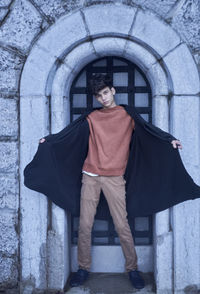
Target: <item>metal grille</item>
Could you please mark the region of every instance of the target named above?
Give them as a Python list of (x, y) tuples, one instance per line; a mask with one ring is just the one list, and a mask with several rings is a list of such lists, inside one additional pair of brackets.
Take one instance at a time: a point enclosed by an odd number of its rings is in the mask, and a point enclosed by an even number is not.
[[(93, 73), (109, 73), (111, 76), (113, 81), (113, 85), (116, 90), (115, 98), (116, 104), (121, 104), (121, 103), (136, 107), (142, 117), (147, 121), (152, 123), (152, 97), (150, 85), (146, 77), (138, 66), (127, 60), (121, 57), (107, 56), (94, 61), (84, 67), (73, 82), (70, 92), (70, 123), (87, 110), (102, 106), (96, 99), (89, 90), (89, 81)], [(92, 230), (92, 245), (119, 245), (120, 243), (118, 236), (113, 223), (112, 218), (108, 220), (95, 220)], [(152, 215), (145, 217), (138, 217), (132, 218), (128, 217), (128, 221), (134, 238), (135, 245), (148, 245), (152, 244)], [(71, 237), (72, 244), (77, 244), (79, 220), (79, 217), (72, 217), (71, 224)]]

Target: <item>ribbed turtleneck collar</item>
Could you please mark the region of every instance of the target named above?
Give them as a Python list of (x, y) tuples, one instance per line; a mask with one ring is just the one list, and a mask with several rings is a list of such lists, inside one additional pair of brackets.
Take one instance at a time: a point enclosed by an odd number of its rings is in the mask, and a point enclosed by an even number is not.
[(98, 110), (101, 112), (106, 112), (104, 113), (111, 112), (112, 112), (121, 108), (123, 107), (119, 105), (117, 105), (111, 108), (102, 108)]

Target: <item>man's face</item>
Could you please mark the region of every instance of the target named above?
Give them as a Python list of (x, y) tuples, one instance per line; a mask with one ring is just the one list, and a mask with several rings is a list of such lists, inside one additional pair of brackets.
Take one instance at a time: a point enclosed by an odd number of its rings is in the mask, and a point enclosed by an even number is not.
[(103, 108), (107, 108), (115, 106), (116, 104), (114, 99), (115, 91), (114, 87), (113, 87), (110, 89), (107, 85), (106, 87), (99, 91), (97, 95), (95, 95), (95, 97), (98, 101), (100, 103), (105, 107)]

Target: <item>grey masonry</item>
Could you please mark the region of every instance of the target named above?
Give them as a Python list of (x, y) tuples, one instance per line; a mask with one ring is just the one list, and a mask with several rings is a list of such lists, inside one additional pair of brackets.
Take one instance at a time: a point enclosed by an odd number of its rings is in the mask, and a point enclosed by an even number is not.
[[(70, 85), (84, 65), (102, 56), (113, 55), (122, 56), (135, 63), (142, 69), (150, 82), (153, 95), (153, 123), (181, 139), (183, 146), (181, 156), (188, 171), (196, 182), (200, 184), (200, 36), (200, 4), (198, 0), (152, 0), (102, 1), (82, 0), (78, 1), (2, 0), (0, 4), (0, 160), (0, 289), (6, 293), (40, 293), (48, 289), (55, 291), (63, 288), (71, 270), (75, 268), (76, 247), (70, 249), (69, 228), (69, 218), (64, 211), (54, 205), (49, 207), (47, 199), (38, 193), (28, 190), (23, 184), (23, 169), (35, 153), (39, 138), (50, 133), (55, 133), (64, 127), (69, 120), (69, 99)], [(199, 199), (180, 204), (173, 208), (157, 214), (154, 219), (153, 263), (148, 265), (149, 269), (153, 269), (158, 293), (185, 293), (185, 289), (200, 290), (200, 228), (199, 224), (200, 212)], [(94, 269), (98, 263), (98, 247), (95, 252)], [(56, 66), (60, 60), (61, 66)]]

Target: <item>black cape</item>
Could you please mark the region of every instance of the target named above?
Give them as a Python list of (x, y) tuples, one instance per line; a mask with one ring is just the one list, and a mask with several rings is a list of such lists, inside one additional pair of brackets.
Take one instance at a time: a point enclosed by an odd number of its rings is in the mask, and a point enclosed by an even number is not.
[[(130, 152), (124, 176), (126, 183), (126, 204), (128, 217), (143, 216), (148, 216), (152, 214), (166, 209), (174, 205), (187, 200), (191, 200), (200, 197), (200, 187), (194, 182), (192, 178), (186, 170), (180, 156), (178, 148), (174, 148), (171, 142), (175, 137), (143, 119), (134, 106), (130, 106), (123, 104), (118, 104), (124, 107), (127, 112), (135, 121), (135, 128), (133, 131), (130, 143)], [(46, 141), (43, 143), (39, 143), (38, 148), (31, 162), (27, 164), (24, 170), (24, 185), (29, 188), (45, 195), (57, 205), (75, 216), (80, 216), (80, 197), (82, 173), (82, 167), (88, 151), (88, 144), (90, 131), (88, 122), (86, 116), (95, 109), (101, 109), (98, 107), (85, 112), (59, 132), (55, 134), (51, 134), (45, 137)], [(111, 217), (108, 205), (102, 190), (99, 203), (95, 217), (97, 219), (107, 219)]]

